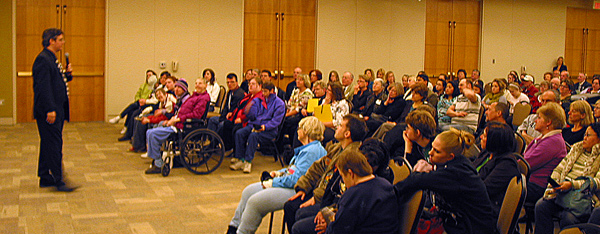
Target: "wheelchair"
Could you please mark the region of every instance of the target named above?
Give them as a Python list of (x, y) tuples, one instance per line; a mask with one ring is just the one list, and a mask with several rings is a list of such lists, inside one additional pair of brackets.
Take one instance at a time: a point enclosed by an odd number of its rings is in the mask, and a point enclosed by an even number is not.
[(208, 174), (216, 170), (221, 164), (224, 158), (225, 151), (223, 142), (220, 136), (213, 131), (206, 128), (207, 124), (206, 113), (202, 119), (187, 119), (184, 123), (183, 129), (179, 129), (176, 133), (171, 134), (165, 143), (161, 147), (161, 154), (163, 158), (164, 164), (161, 169), (162, 176), (168, 176), (174, 164), (174, 160), (178, 158), (180, 163), (191, 172), (197, 174)]

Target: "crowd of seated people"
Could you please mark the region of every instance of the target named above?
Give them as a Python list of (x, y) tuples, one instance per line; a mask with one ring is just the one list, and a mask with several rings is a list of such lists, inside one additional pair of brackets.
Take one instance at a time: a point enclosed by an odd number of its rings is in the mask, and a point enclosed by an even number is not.
[[(416, 172), (406, 180), (394, 186), (399, 191), (410, 192), (417, 189), (424, 189), (437, 195), (438, 209), (453, 209), (449, 214), (461, 214), (443, 225), (448, 233), (488, 233), (494, 227), (509, 180), (518, 174), (514, 154), (516, 133), (526, 140), (522, 157), (530, 164), (530, 176), (527, 182), (527, 202), (536, 205), (536, 225), (552, 229), (552, 216), (561, 218), (561, 228), (569, 224), (588, 222), (588, 217), (600, 217), (600, 208), (595, 216), (574, 217), (564, 214), (568, 209), (551, 200), (566, 191), (580, 188), (579, 176), (593, 177), (598, 168), (591, 165), (595, 157), (596, 135), (595, 123), (600, 117), (600, 103), (588, 103), (585, 98), (600, 92), (600, 77), (596, 76), (589, 83), (586, 73), (571, 78), (561, 57), (557, 62), (557, 71), (544, 73), (542, 82), (536, 84), (534, 75), (509, 71), (507, 78), (481, 79), (479, 70), (474, 69), (469, 76), (466, 70), (460, 68), (455, 76), (443, 74), (431, 77), (422, 71), (415, 75), (404, 75), (397, 82), (393, 71), (368, 69), (356, 77), (351, 71), (330, 71), (325, 79), (318, 68), (303, 75), (301, 67), (294, 68), (293, 82), (276, 86), (270, 70), (248, 69), (240, 82), (234, 72), (227, 75), (227, 91), (219, 115), (208, 120), (207, 128), (213, 130), (223, 139), (227, 153), (231, 158), (231, 169), (250, 173), (254, 154), (262, 143), (277, 138), (290, 140), (278, 142), (298, 151), (308, 144), (303, 141), (307, 130), (300, 127), (308, 122), (310, 127), (323, 125), (322, 137), (310, 138), (309, 143), (317, 142), (325, 149), (322, 158), (312, 159), (315, 163), (300, 172), (293, 184), (274, 186), (279, 174), (269, 173), (272, 182), (251, 184), (244, 193), (230, 226), (239, 233), (253, 233), (265, 214), (283, 208), (289, 233), (346, 232), (361, 230), (383, 230), (368, 225), (361, 227), (347, 224), (370, 218), (384, 219), (376, 214), (348, 218), (347, 211), (355, 212), (352, 201), (344, 196), (357, 197), (365, 196), (370, 193), (329, 190), (332, 186), (358, 189), (374, 186), (373, 191), (385, 191), (390, 187), (375, 177), (384, 177), (377, 168), (388, 166), (371, 164), (368, 171), (356, 158), (371, 160), (372, 152), (359, 152), (362, 140), (371, 137), (385, 148), (385, 159), (406, 159)], [(158, 173), (162, 162), (159, 146), (167, 136), (181, 127), (179, 122), (187, 118), (201, 118), (206, 108), (212, 111), (220, 89), (213, 69), (207, 68), (196, 82), (195, 92), (187, 90), (187, 82), (163, 72), (157, 81), (154, 71), (147, 70), (146, 78), (131, 104), (118, 116), (109, 121), (113, 124), (126, 117), (127, 130), (119, 140), (131, 140), (131, 152), (149, 152), (142, 156), (154, 159), (146, 174)], [(283, 200), (268, 209), (251, 205), (252, 198), (270, 186), (287, 189)], [(318, 106), (328, 105), (331, 109), (331, 120), (319, 121), (308, 107), (312, 98)], [(512, 117), (517, 104), (531, 105), (531, 113), (517, 126), (513, 126)], [(455, 193), (466, 194), (451, 187), (469, 184), (475, 198), (455, 197)], [(332, 215), (341, 220), (329, 221), (322, 209), (332, 205), (339, 210)], [(473, 145), (481, 152), (472, 156), (466, 153), (475, 138), (481, 140)], [(549, 187), (547, 179), (552, 176), (562, 187)], [(350, 161), (336, 162), (339, 155), (353, 155)], [(439, 178), (451, 175), (458, 176), (461, 181)], [(392, 223), (384, 228), (397, 230)]]

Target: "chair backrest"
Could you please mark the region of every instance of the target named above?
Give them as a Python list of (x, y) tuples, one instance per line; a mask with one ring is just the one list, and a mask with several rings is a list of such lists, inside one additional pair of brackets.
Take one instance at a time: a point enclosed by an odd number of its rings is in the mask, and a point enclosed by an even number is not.
[(524, 138), (520, 133), (516, 132), (515, 131), (516, 146), (514, 152), (519, 154), (523, 154), (524, 151), (527, 144)]
[(514, 106), (513, 116), (513, 120), (512, 122), (513, 126), (520, 126), (525, 119), (530, 113), (532, 108), (530, 104), (526, 102), (519, 102), (521, 103), (516, 103)]
[(514, 155), (517, 161), (518, 167), (520, 173), (525, 176), (527, 182), (529, 180), (530, 174), (530, 166), (529, 164), (524, 158), (521, 154), (516, 153), (512, 155)]
[(581, 223), (579, 224), (571, 225), (566, 227), (559, 232), (559, 234), (584, 234), (582, 233), (591, 234), (596, 234), (600, 233), (600, 225), (595, 224), (591, 223)]
[(425, 203), (424, 194), (422, 190), (417, 190), (406, 202), (402, 202), (399, 204), (400, 214), (399, 212), (400, 222), (400, 233), (412, 234), (416, 232), (420, 217)]
[(223, 109), (225, 97), (227, 92), (224, 86), (222, 85), (220, 85), (220, 91), (217, 100), (216, 99), (215, 107), (219, 107), (220, 109), (219, 111)]
[(411, 171), (410, 165), (407, 160), (403, 158), (402, 165), (400, 165), (393, 160), (389, 160), (389, 166), (393, 173), (394, 177), (393, 184), (395, 184), (405, 179), (410, 175)]
[(485, 115), (484, 117), (485, 112), (485, 108), (482, 103), (479, 109), (477, 125), (477, 131), (475, 132), (479, 132), (485, 128)]
[(505, 234), (514, 233), (515, 227), (517, 224), (517, 220), (525, 200), (527, 190), (526, 187), (525, 176), (521, 174), (512, 178), (507, 188), (500, 212), (498, 218), (497, 224), (497, 228), (500, 234)]

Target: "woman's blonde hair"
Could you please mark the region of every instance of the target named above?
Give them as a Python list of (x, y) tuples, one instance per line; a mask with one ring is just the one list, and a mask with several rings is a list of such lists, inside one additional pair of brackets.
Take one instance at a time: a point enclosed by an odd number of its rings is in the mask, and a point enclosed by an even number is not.
[(304, 84), (307, 89), (311, 89), (311, 83), (310, 76), (306, 74), (301, 74), (300, 77), (304, 82)]
[(551, 102), (547, 102), (547, 103), (538, 109), (537, 112), (538, 116), (550, 121), (551, 121), (551, 125), (553, 129), (561, 129), (565, 127), (566, 123), (565, 124), (566, 119), (565, 115), (564, 110), (558, 103)]
[(464, 152), (474, 143), (475, 139), (473, 135), (463, 130), (458, 130), (454, 128), (450, 129), (439, 134), (436, 138), (437, 139), (444, 144), (441, 148), (448, 153), (452, 153), (456, 156), (460, 155), (464, 155)]
[[(588, 102), (586, 101), (581, 100), (577, 100), (577, 101), (571, 103), (570, 106), (570, 110), (574, 110), (579, 112), (585, 115), (585, 116), (581, 121), (581, 125), (583, 126), (587, 126), (594, 122), (594, 119), (592, 109)], [(570, 124), (573, 124), (570, 120), (569, 121)]]
[(299, 123), (298, 127), (303, 130), (306, 135), (308, 136), (309, 140), (313, 141), (316, 140), (321, 141), (323, 138), (323, 136), (325, 128), (324, 124), (317, 118), (313, 116), (309, 116), (304, 118), (299, 122)]

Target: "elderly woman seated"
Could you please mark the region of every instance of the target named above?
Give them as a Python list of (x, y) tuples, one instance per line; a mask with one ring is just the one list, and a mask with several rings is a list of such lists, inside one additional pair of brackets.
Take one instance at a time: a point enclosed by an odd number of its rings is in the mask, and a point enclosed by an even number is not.
[[(569, 191), (583, 189), (588, 185), (592, 193), (598, 192), (597, 185), (600, 185), (600, 175), (598, 174), (600, 166), (600, 140), (599, 136), (600, 132), (600, 123), (593, 123), (586, 129), (583, 141), (577, 143), (573, 145), (569, 153), (552, 172), (551, 178), (557, 182), (559, 186), (555, 187), (548, 185), (545, 192), (544, 197), (537, 202), (535, 208), (535, 233), (552, 233), (554, 229), (552, 217), (557, 217), (560, 219), (559, 224), (561, 228), (574, 224), (586, 221), (590, 214), (588, 213), (571, 212), (572, 208), (569, 203), (562, 202)], [(592, 206), (591, 201), (587, 210), (591, 212)]]
[(295, 149), (294, 154), (289, 167), (277, 171), (273, 171), (269, 173), (263, 171), (263, 174), (270, 174), (262, 176), (261, 181), (249, 185), (243, 190), (241, 199), (235, 212), (234, 216), (229, 225), (227, 233), (255, 233), (263, 217), (270, 212), (282, 209), (286, 201), (296, 193), (293, 188), (299, 178), (304, 175), (313, 162), (326, 155), (326, 151), (321, 145), (320, 140), (322, 140), (325, 127), (316, 117), (309, 116), (300, 121), (298, 129), (298, 138), (303, 145)]
[(574, 101), (570, 105), (570, 109), (568, 113), (568, 121), (570, 125), (562, 129), (562, 134), (564, 141), (572, 145), (583, 140), (584, 134), (587, 128), (590, 124), (594, 122), (593, 114), (591, 107), (587, 101), (581, 100)]

